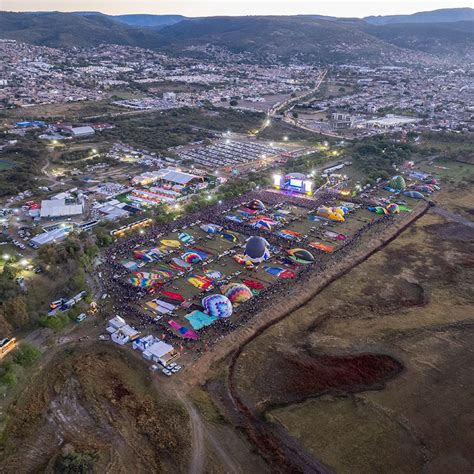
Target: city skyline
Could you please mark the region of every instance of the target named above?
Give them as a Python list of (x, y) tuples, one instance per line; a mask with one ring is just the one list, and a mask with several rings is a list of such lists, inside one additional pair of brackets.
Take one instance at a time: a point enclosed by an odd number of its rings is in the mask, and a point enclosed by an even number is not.
[(128, 2), (106, 0), (101, 2), (99, 9), (96, 1), (88, 0), (72, 0), (67, 2), (67, 6), (59, 0), (5, 0), (0, 4), (3, 11), (60, 11), (64, 12), (79, 11), (99, 11), (103, 13), (115, 15), (122, 14), (178, 14), (195, 17), (204, 16), (217, 16), (226, 15), (230, 16), (249, 15), (279, 15), (316, 14), (343, 17), (361, 17), (375, 15), (411, 14), (416, 12), (447, 8), (471, 7), (473, 3), (468, 1), (432, 0), (421, 0), (413, 1), (403, 0), (395, 5), (389, 4), (381, 4), (372, 0), (368, 0), (356, 3), (342, 0), (323, 5), (316, 5), (312, 0), (281, 1), (261, 0), (257, 2), (246, 0), (238, 2), (211, 0), (204, 0), (198, 4), (189, 0), (162, 1), (159, 5), (150, 0), (141, 0), (134, 3), (133, 11)]

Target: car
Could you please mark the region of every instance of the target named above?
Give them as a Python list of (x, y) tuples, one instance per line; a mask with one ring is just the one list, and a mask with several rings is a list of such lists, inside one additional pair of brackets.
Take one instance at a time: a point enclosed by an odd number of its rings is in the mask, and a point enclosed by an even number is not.
[(175, 373), (177, 373), (180, 369), (181, 371), (181, 366), (177, 365), (176, 364), (174, 368), (173, 366), (172, 372)]
[(161, 368), (158, 365), (154, 364), (152, 366), (151, 364), (150, 370), (154, 372), (158, 371)]
[(168, 377), (172, 375), (172, 372), (165, 368), (163, 368), (162, 373), (167, 376), (168, 376)]
[(170, 364), (166, 366), (166, 368), (171, 370), (172, 369), (177, 365), (175, 362), (174, 362), (170, 363)]

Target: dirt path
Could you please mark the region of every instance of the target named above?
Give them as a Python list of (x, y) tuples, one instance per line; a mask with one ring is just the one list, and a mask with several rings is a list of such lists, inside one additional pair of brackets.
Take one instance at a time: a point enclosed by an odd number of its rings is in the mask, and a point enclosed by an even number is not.
[(204, 429), (202, 420), (198, 412), (194, 406), (180, 391), (176, 391), (176, 395), (188, 412), (191, 426), (192, 440), (192, 450), (191, 459), (189, 467), (189, 474), (200, 474), (204, 472), (205, 458)]

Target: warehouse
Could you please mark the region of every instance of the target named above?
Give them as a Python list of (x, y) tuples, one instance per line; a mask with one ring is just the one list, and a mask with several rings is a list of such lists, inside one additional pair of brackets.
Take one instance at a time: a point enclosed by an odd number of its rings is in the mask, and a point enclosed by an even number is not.
[(45, 218), (50, 218), (70, 216), (81, 215), (84, 210), (84, 203), (80, 201), (61, 199), (54, 199), (50, 200), (42, 200), (41, 205), (40, 217)]

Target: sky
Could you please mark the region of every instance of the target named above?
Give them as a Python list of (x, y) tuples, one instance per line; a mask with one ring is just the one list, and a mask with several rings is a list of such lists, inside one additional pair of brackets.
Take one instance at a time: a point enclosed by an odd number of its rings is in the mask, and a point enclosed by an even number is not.
[(395, 2), (391, 2), (376, 0), (334, 0), (323, 2), (312, 0), (136, 0), (132, 2), (126, 0), (0, 0), (0, 10), (15, 11), (98, 11), (109, 14), (147, 13), (156, 14), (180, 14), (188, 16), (245, 15), (278, 15), (317, 14), (342, 17), (362, 17), (370, 15), (409, 14), (415, 12), (432, 10), (441, 8), (472, 7), (472, 0), (399, 0)]

